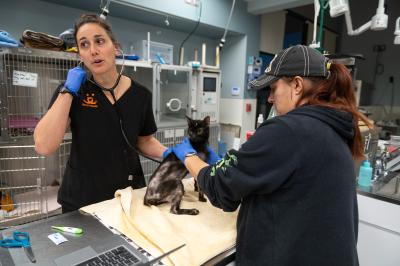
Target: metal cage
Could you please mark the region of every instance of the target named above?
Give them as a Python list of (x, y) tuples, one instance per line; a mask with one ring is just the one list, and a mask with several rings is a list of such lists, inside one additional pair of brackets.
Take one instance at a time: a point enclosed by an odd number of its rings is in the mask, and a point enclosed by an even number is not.
[[(61, 183), (70, 151), (71, 141), (68, 133), (56, 154), (46, 157), (40, 156), (34, 151), (33, 131), (40, 118), (44, 115), (55, 89), (65, 78), (69, 69), (77, 65), (78, 59), (76, 54), (43, 50), (22, 48), (0, 48), (0, 197), (0, 226), (14, 225), (36, 220), (59, 210), (56, 198), (58, 188)], [(158, 68), (142, 62), (125, 61), (125, 72), (148, 87), (153, 93), (153, 104), (158, 96), (154, 88), (153, 77), (157, 75)], [(169, 147), (181, 142), (187, 134), (186, 126), (177, 123), (166, 128), (159, 128), (156, 137), (162, 144)], [(141, 156), (141, 163), (147, 181), (159, 164)], [(219, 133), (219, 127), (216, 123), (210, 126), (210, 145), (215, 149), (217, 148)], [(121, 60), (117, 60), (117, 64), (121, 64)]]
[(7, 142), (25, 137), (30, 138), (36, 125), (45, 112), (56, 87), (65, 79), (67, 71), (77, 64), (77, 58), (75, 54), (20, 48), (8, 49), (0, 49), (0, 111), (1, 121), (0, 130), (0, 142)]
[(62, 175), (69, 152), (70, 142), (64, 141), (56, 154), (48, 157), (39, 156), (34, 150), (33, 131), (39, 120), (47, 110), (48, 104), (57, 86), (64, 80), (68, 70), (77, 64), (76, 54), (64, 53), (43, 50), (19, 48), (0, 48), (0, 193), (0, 226), (5, 226), (19, 224), (37, 220), (60, 208), (55, 199), (58, 188), (57, 183)]
[[(68, 156), (71, 142), (65, 141), (60, 145), (57, 155), (46, 158), (35, 153), (34, 144), (4, 145), (0, 145), (0, 193), (1, 197), (0, 206), (0, 226), (6, 226), (24, 223), (36, 220), (57, 211), (60, 207), (56, 201), (59, 184), (54, 184), (55, 179), (59, 180), (65, 166), (65, 158)], [(46, 167), (48, 164), (57, 166), (59, 169), (55, 176), (50, 170), (54, 167)]]

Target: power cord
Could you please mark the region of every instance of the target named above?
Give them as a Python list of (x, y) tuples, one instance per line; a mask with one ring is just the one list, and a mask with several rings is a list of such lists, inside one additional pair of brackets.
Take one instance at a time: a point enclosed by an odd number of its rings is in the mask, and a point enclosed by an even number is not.
[(178, 49), (179, 54), (179, 58), (178, 62), (181, 62), (181, 50), (184, 44), (193, 34), (197, 29), (200, 23), (202, 11), (202, 1), (199, 1), (200, 9), (199, 16), (195, 26), (193, 29), (182, 42), (179, 47), (179, 51)]
[(390, 83), (392, 86), (391, 90), (393, 91), (394, 87), (394, 83), (393, 83), (389, 81), (386, 85), (385, 88), (384, 88), (379, 96), (380, 97), (376, 99), (379, 99), (374, 103), (379, 106), (380, 105), (384, 106), (383, 102), (382, 101), (386, 95), (389, 85)]
[(230, 24), (234, 8), (236, 0), (233, 0), (230, 12), (227, 23), (225, 27), (224, 33), (220, 41), (219, 46), (219, 48), (221, 51), (224, 45), (226, 40), (225, 39), (227, 34), (228, 28)]
[(373, 80), (373, 85), (375, 89), (376, 83), (376, 79), (378, 75), (382, 75), (384, 72), (384, 63), (383, 65), (380, 61), (382, 53), (383, 52), (386, 50), (386, 46), (383, 44), (379, 45), (374, 45), (373, 50), (373, 52), (376, 52), (375, 62), (375, 66)]

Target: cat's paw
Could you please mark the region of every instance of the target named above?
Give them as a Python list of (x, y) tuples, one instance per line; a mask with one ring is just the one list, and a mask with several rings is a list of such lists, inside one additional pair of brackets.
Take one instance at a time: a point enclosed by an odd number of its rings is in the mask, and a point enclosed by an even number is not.
[(204, 197), (199, 197), (199, 201), (203, 202), (207, 202), (207, 199)]
[(195, 209), (191, 209), (190, 211), (191, 212), (187, 214), (191, 215), (198, 215), (199, 214), (199, 210)]
[(183, 209), (171, 208), (170, 211), (171, 213), (181, 215), (197, 215), (199, 214), (199, 210), (195, 209)]

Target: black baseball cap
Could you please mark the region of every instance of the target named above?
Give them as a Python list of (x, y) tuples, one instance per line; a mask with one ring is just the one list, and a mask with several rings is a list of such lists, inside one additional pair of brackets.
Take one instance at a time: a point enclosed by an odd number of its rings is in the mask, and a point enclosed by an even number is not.
[(251, 89), (261, 89), (269, 86), (280, 78), (284, 76), (321, 77), (328, 77), (329, 73), (327, 68), (328, 58), (315, 49), (304, 45), (297, 45), (288, 48), (275, 55), (275, 56), (265, 71), (266, 72), (248, 84)]

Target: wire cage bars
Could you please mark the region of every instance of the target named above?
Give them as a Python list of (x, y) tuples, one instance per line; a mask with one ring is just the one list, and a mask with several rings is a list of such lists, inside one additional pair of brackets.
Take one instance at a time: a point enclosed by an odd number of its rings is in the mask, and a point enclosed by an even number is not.
[[(76, 54), (24, 48), (0, 48), (0, 197), (0, 226), (14, 225), (37, 220), (56, 211), (59, 207), (56, 201), (56, 195), (64, 173), (66, 163), (69, 157), (71, 142), (69, 134), (59, 147), (57, 154), (47, 157), (40, 156), (34, 151), (33, 131), (40, 118), (44, 115), (55, 89), (65, 78), (69, 69), (75, 67), (78, 62)], [(155, 137), (163, 144), (169, 147), (181, 142), (187, 134), (186, 127), (180, 126), (159, 129)], [(154, 77), (157, 68), (153, 68), (140, 70), (140, 65), (127, 64), (125, 72), (131, 75), (135, 74), (136, 78), (152, 89), (150, 80)], [(158, 166), (156, 162), (140, 157), (146, 181)], [(210, 145), (216, 150), (219, 136), (219, 127), (216, 123), (210, 126)], [(153, 98), (157, 96), (153, 89)]]
[[(43, 50), (19, 48), (0, 48), (0, 192), (0, 226), (5, 226), (19, 224), (39, 219), (60, 207), (55, 201), (58, 186), (50, 186), (60, 179), (60, 174), (65, 166), (65, 158), (69, 153), (70, 142), (64, 140), (57, 154), (47, 157), (40, 156), (34, 151), (33, 133), (35, 126), (47, 110), (48, 104), (56, 88), (64, 79), (68, 70), (77, 64), (76, 55)], [(53, 199), (50, 203), (49, 199)]]

